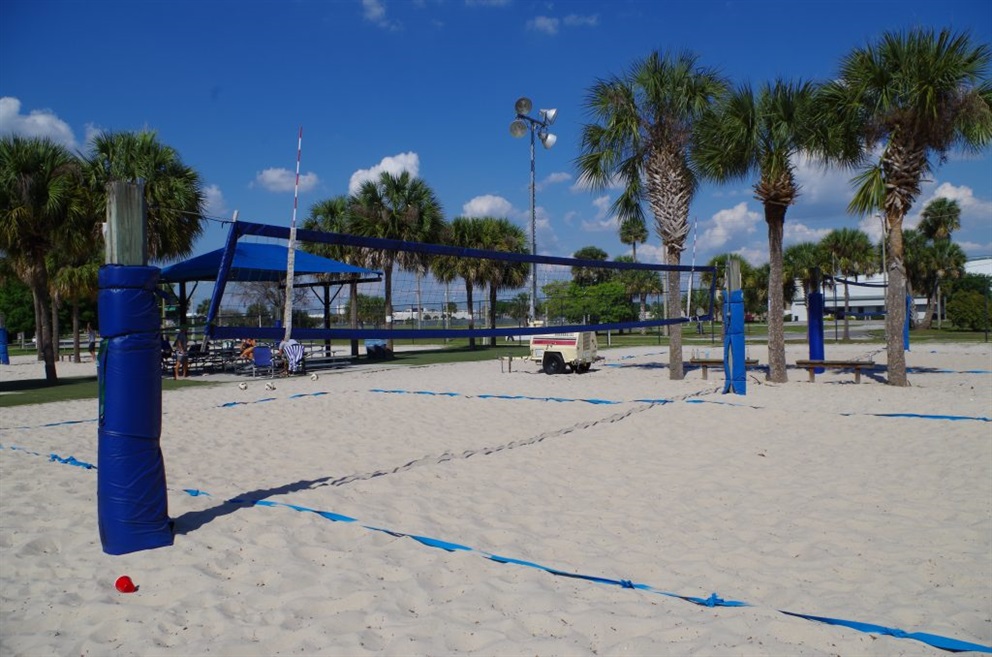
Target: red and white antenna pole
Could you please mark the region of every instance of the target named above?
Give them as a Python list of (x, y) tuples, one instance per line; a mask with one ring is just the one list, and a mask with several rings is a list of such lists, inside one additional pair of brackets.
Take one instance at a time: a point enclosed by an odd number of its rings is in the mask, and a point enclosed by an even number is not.
[(296, 228), (299, 184), (303, 129), (301, 124), (299, 129), (294, 194), (294, 200), (288, 245), (287, 270), (285, 293), (286, 297), (284, 309), (284, 341), (289, 341), (292, 331), (292, 299), (294, 287), (295, 249)]

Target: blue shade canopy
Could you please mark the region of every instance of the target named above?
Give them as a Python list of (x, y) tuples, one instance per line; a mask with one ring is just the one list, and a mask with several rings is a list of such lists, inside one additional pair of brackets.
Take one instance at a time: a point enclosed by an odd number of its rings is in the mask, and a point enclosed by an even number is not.
[[(232, 266), (228, 276), (229, 281), (280, 281), (286, 277), (288, 248), (282, 245), (239, 242), (236, 246)], [(218, 275), (223, 249), (219, 249), (190, 259), (164, 267), (160, 274), (160, 282), (167, 283), (194, 281), (215, 281)], [(297, 250), (294, 259), (294, 273), (298, 276), (320, 274), (353, 274), (378, 277), (380, 272), (350, 265), (338, 261)]]

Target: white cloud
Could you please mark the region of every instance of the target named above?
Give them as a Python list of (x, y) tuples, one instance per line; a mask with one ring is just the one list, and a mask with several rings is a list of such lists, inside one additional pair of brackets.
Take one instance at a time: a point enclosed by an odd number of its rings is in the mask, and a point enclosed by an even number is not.
[(557, 172), (549, 175), (540, 182), (536, 184), (536, 190), (540, 191), (551, 185), (569, 181), (573, 177), (568, 172)]
[(349, 182), (349, 194), (356, 194), (364, 181), (378, 179), (380, 173), (384, 171), (396, 176), (407, 170), (413, 178), (418, 177), (419, 171), (419, 156), (411, 151), (393, 156), (385, 157), (376, 165), (368, 169), (362, 169), (353, 173)]
[(386, 10), (382, 2), (378, 0), (362, 0), (363, 14), (364, 18), (371, 22), (379, 22), (385, 18)]
[[(637, 248), (637, 258), (639, 262), (646, 263), (652, 263), (665, 264), (665, 251), (661, 243), (655, 244), (649, 243), (639, 244)], [(627, 252), (632, 254), (632, 249)]]
[(981, 214), (987, 219), (992, 215), (992, 201), (983, 200), (975, 197), (972, 188), (965, 186), (955, 186), (950, 183), (944, 183), (940, 184), (934, 191), (932, 196), (927, 202), (920, 205), (921, 209), (928, 203), (937, 198), (945, 198), (951, 200), (956, 201), (962, 210), (962, 215), (974, 213)]
[(545, 33), (551, 35), (556, 35), (562, 26), (570, 28), (575, 27), (596, 27), (598, 24), (598, 14), (588, 15), (568, 14), (562, 20), (556, 17), (546, 16), (537, 16), (527, 21), (526, 25), (527, 29)]
[(546, 33), (550, 35), (556, 35), (559, 29), (560, 20), (556, 18), (543, 16), (538, 16), (527, 21), (526, 25), (527, 29)]
[(581, 222), (581, 229), (585, 232), (595, 232), (616, 231), (618, 227), (616, 217), (610, 214), (611, 201), (609, 195), (604, 195), (596, 198), (592, 201), (592, 205), (596, 210), (594, 219), (590, 220), (585, 220)]
[(27, 115), (21, 114), (21, 101), (13, 97), (0, 97), (0, 134), (9, 134), (31, 138), (47, 138), (70, 149), (78, 148), (73, 132), (69, 125), (50, 110), (33, 110)]
[[(550, 217), (545, 208), (538, 205), (535, 209), (535, 226), (537, 249), (539, 254), (546, 255), (557, 255), (560, 248), (560, 242), (558, 237), (553, 228)], [(529, 240), (530, 232), (530, 215), (529, 210), (519, 218), (526, 233)]]
[(823, 229), (812, 228), (800, 222), (792, 221), (786, 221), (784, 227), (783, 244), (784, 248), (794, 244), (805, 242), (818, 242), (833, 230), (833, 228), (821, 228)]
[[(740, 241), (741, 236), (752, 234), (756, 231), (756, 227), (762, 220), (762, 214), (747, 209), (747, 203), (742, 202), (731, 208), (722, 210), (714, 214), (712, 219), (703, 223), (704, 227), (696, 245), (697, 251), (723, 251), (726, 244)], [(686, 245), (691, 249), (691, 241)]]
[(596, 27), (598, 24), (598, 15), (583, 16), (574, 14), (570, 14), (565, 17), (563, 21), (564, 25), (570, 27)]
[(508, 218), (514, 214), (514, 209), (511, 203), (502, 197), (493, 195), (482, 195), (474, 198), (464, 204), (462, 210), (463, 216), (470, 217), (504, 217)]
[(601, 220), (606, 218), (610, 208), (610, 197), (605, 195), (595, 198), (592, 203), (597, 209), (596, 219)]
[(362, 0), (363, 16), (365, 20), (374, 24), (379, 27), (390, 30), (396, 30), (400, 28), (400, 25), (394, 21), (389, 20), (386, 16), (386, 7), (382, 0)]
[(207, 185), (202, 190), (205, 196), (204, 213), (208, 215), (217, 216), (226, 215), (228, 211), (223, 195), (222, 191), (218, 185)]
[(805, 155), (801, 155), (793, 158), (796, 181), (800, 188), (799, 203), (805, 203), (809, 204), (827, 201), (833, 202), (842, 201), (845, 205), (853, 195), (853, 190), (850, 181), (856, 172), (838, 167), (826, 167), (821, 161), (813, 159)]
[[(295, 190), (296, 182), (296, 172), (283, 168), (269, 168), (257, 173), (254, 183), (267, 191), (274, 192), (291, 192)], [(299, 185), (299, 191), (306, 192), (315, 188), (319, 182), (318, 176), (313, 173), (300, 174)]]
[(741, 256), (747, 262), (753, 266), (760, 267), (769, 261), (769, 255), (767, 246), (762, 247), (742, 247), (732, 252)]

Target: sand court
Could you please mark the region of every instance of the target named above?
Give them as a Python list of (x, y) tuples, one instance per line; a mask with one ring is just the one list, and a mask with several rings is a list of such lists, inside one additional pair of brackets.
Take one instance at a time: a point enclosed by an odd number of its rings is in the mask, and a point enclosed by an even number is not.
[[(785, 611), (871, 623), (992, 646), (992, 352), (987, 344), (916, 346), (907, 356), (913, 387), (894, 390), (866, 373), (856, 386), (850, 373), (827, 371), (810, 384), (804, 370), (790, 370), (790, 383), (773, 385), (749, 369), (747, 396), (722, 395), (722, 373), (689, 370), (683, 381), (669, 381), (664, 347), (604, 351), (605, 359), (586, 375), (547, 376), (524, 364), (502, 372), (498, 362), (335, 371), (318, 378), (278, 379), (272, 392), (256, 379), (242, 392), (233, 378), (215, 387), (168, 392), (163, 398), (163, 443), (176, 545), (117, 557), (102, 553), (96, 529), (96, 471), (48, 460), (51, 453), (96, 464), (95, 401), (3, 408), (0, 459), (0, 613), (3, 654), (337, 654), (804, 654), (931, 655), (943, 652), (920, 641), (871, 634), (788, 616)], [(744, 601), (749, 607), (705, 607), (660, 593)], [(859, 358), (873, 347), (826, 345), (829, 357)], [(140, 588), (133, 595), (115, 592), (113, 580), (126, 572)], [(589, 578), (562, 577), (527, 565), (496, 562), (493, 554)], [(448, 551), (420, 543), (410, 534), (471, 548)], [(5, 379), (38, 366), (18, 363), (2, 369)], [(804, 357), (801, 347), (789, 347), (788, 362)], [(644, 585), (643, 591), (614, 585), (614, 580)], [(356, 519), (335, 522), (312, 510)], [(767, 363), (763, 348), (751, 346), (751, 355)], [(227, 503), (234, 499), (264, 500), (262, 505)]]

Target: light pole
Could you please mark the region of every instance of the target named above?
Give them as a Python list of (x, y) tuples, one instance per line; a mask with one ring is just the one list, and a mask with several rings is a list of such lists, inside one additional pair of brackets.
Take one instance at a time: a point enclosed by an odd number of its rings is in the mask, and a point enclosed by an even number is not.
[[(535, 170), (535, 133), (539, 137), (545, 148), (550, 149), (556, 142), (556, 136), (548, 132), (547, 128), (553, 123), (557, 115), (557, 109), (539, 110), (539, 118), (535, 119), (529, 115), (533, 106), (530, 98), (522, 97), (515, 102), (516, 118), (510, 123), (510, 132), (512, 136), (518, 138), (523, 136), (529, 129), (530, 133), (530, 232), (531, 252), (532, 256), (536, 256), (536, 193)], [(531, 261), (530, 280), (531, 285), (529, 314), (531, 322), (536, 318), (536, 301), (537, 295), (536, 262)]]

